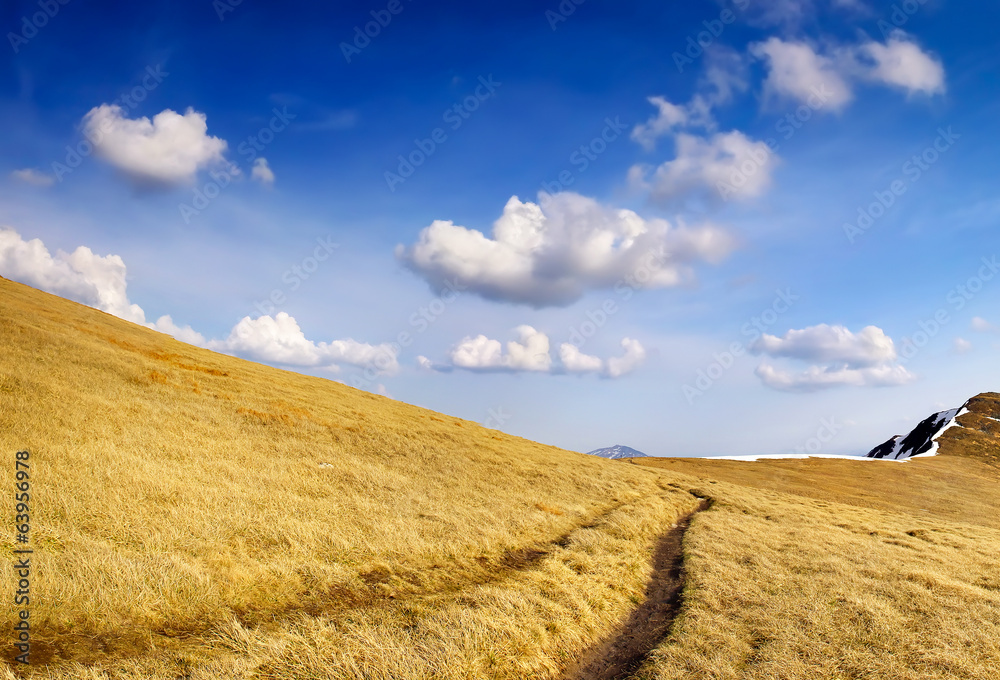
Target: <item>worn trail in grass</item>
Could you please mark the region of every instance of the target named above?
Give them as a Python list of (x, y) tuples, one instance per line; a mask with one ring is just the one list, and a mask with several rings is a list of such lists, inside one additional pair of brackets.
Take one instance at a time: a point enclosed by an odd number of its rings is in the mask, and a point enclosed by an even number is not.
[(624, 680), (637, 670), (652, 652), (666, 637), (681, 606), (685, 579), (683, 544), (685, 535), (694, 516), (712, 506), (713, 499), (701, 499), (697, 509), (683, 517), (657, 542), (653, 558), (653, 571), (646, 589), (644, 601), (616, 631), (614, 635), (586, 652), (582, 659), (565, 672), (560, 680)]

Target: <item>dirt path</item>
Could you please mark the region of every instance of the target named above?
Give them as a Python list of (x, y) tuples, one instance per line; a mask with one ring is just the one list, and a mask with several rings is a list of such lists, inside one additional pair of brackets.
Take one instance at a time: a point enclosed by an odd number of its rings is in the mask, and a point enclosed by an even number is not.
[(683, 538), (692, 518), (695, 514), (711, 507), (712, 499), (703, 499), (692, 513), (678, 520), (677, 524), (657, 542), (653, 558), (653, 572), (647, 587), (644, 601), (618, 629), (612, 637), (593, 647), (584, 654), (583, 658), (561, 676), (559, 680), (623, 680), (638, 670), (649, 654), (668, 634), (674, 619), (680, 608), (684, 583)]
[[(360, 573), (362, 588), (331, 587), (325, 591), (312, 594), (293, 606), (270, 609), (233, 611), (233, 615), (245, 627), (253, 629), (261, 625), (272, 625), (300, 614), (312, 616), (351, 611), (361, 612), (405, 599), (457, 594), (469, 588), (501, 582), (517, 573), (534, 569), (558, 547), (565, 547), (575, 532), (595, 527), (611, 514), (635, 499), (613, 503), (591, 516), (583, 523), (546, 543), (538, 543), (512, 550), (492, 558), (479, 560), (478, 569), (454, 579), (445, 578), (430, 584), (422, 583), (420, 578), (426, 569), (424, 565), (398, 565), (407, 568), (396, 573), (385, 570)], [(91, 635), (61, 632), (50, 638), (39, 636), (32, 641), (31, 665), (43, 665), (76, 662), (89, 665), (112, 656), (123, 659), (140, 657), (154, 648), (179, 651), (194, 646), (203, 646), (217, 622), (207, 622), (204, 626), (183, 630), (160, 630), (132, 631), (115, 634)], [(0, 659), (13, 665), (16, 652), (12, 646)], [(396, 576), (396, 583), (393, 588), (384, 587)]]

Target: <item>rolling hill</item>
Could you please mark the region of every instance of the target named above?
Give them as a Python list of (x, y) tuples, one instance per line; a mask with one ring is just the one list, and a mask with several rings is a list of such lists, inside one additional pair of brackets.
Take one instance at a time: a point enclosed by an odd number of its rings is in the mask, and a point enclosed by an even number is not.
[(907, 436), (896, 435), (870, 451), (867, 457), (899, 460), (917, 456), (935, 455), (943, 442), (947, 451), (956, 455), (971, 455), (983, 460), (998, 461), (997, 455), (1000, 450), (1000, 393), (986, 393), (974, 397), (958, 408), (933, 414), (921, 422)]
[[(14, 282), (0, 279), (0, 453), (0, 488), (15, 488), (15, 451), (30, 452), (32, 580), (30, 667), (15, 663), (13, 646), (6, 646), (0, 676), (54, 679), (363, 678), (634, 679), (755, 678), (993, 678), (1000, 661), (1000, 496), (989, 431), (951, 428), (940, 437), (941, 455), (904, 462), (819, 460), (747, 462), (644, 458), (615, 462), (546, 446), (335, 383), (216, 354)], [(0, 550), (11, 563), (17, 546), (10, 531), (0, 534)], [(0, 600), (12, 602), (16, 582), (0, 578)], [(2, 510), (15, 516), (13, 493), (3, 493)]]

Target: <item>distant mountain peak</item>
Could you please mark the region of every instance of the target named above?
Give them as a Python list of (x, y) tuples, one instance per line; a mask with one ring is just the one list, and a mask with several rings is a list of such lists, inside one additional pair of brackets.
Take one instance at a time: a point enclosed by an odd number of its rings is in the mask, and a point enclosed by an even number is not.
[(866, 456), (870, 458), (903, 460), (913, 457), (938, 455), (941, 443), (938, 438), (953, 428), (958, 428), (945, 437), (947, 445), (943, 453), (961, 453), (980, 456), (990, 459), (996, 459), (1000, 450), (1000, 394), (985, 393), (968, 400), (961, 407), (935, 413), (921, 421), (911, 432), (905, 435), (896, 435), (873, 449)]
[(613, 446), (597, 449), (589, 452), (587, 454), (609, 459), (637, 458), (638, 457), (650, 457), (645, 454), (637, 450), (627, 446), (617, 444)]

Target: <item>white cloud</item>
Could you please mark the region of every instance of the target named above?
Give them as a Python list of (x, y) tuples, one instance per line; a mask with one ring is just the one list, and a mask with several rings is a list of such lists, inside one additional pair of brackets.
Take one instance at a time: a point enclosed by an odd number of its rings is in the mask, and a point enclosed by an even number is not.
[(991, 333), (996, 332), (1000, 332), (1000, 328), (984, 319), (981, 317), (974, 317), (971, 322), (970, 327), (973, 331)]
[(136, 323), (145, 323), (145, 317), (140, 307), (129, 302), (126, 292), (126, 266), (118, 255), (99, 256), (82, 245), (71, 253), (57, 252), (54, 257), (39, 238), (25, 241), (16, 230), (3, 226), (0, 230), (0, 275), (60, 296), (74, 300)]
[(706, 103), (711, 107), (728, 103), (737, 92), (745, 92), (749, 87), (748, 77), (749, 71), (746, 56), (733, 49), (714, 44), (706, 49), (706, 70), (699, 80), (698, 86), (705, 92), (704, 97)]
[(490, 339), (483, 335), (465, 338), (450, 351), (449, 359), (455, 367), (471, 370), (502, 371), (536, 371), (547, 372), (551, 367), (552, 362), (549, 352), (549, 340), (547, 336), (530, 326), (522, 325), (515, 329), (520, 341), (508, 341), (506, 354), (499, 341)]
[(842, 110), (853, 98), (853, 81), (862, 80), (904, 89), (908, 94), (924, 93), (928, 96), (945, 92), (945, 71), (940, 61), (922, 49), (903, 31), (897, 30), (883, 43), (869, 40), (857, 45), (833, 46), (824, 55), (807, 42), (786, 41), (776, 37), (749, 46), (751, 54), (768, 62), (768, 74), (764, 84), (765, 98), (787, 98), (809, 104), (814, 108), (828, 107), (832, 110)]
[(626, 337), (621, 342), (624, 352), (622, 356), (609, 358), (605, 360), (598, 357), (584, 354), (574, 345), (570, 343), (561, 343), (559, 352), (563, 371), (571, 373), (599, 373), (605, 377), (612, 378), (617, 378), (632, 372), (644, 362), (646, 357), (646, 351), (638, 340)]
[(625, 351), (624, 355), (620, 357), (613, 357), (608, 359), (606, 369), (607, 377), (616, 378), (631, 372), (644, 362), (646, 357), (646, 351), (639, 341), (631, 338), (625, 338), (620, 342)]
[(716, 199), (748, 199), (761, 195), (771, 185), (771, 174), (779, 159), (764, 142), (752, 140), (738, 130), (724, 133), (717, 133), (707, 138), (684, 133), (677, 134), (675, 138), (676, 151), (674, 159), (663, 163), (654, 169), (647, 166), (634, 165), (629, 174), (632, 185), (649, 191), (654, 198), (666, 202), (681, 200), (697, 194)]
[(709, 225), (697, 227), (674, 226), (661, 219), (644, 219), (630, 210), (614, 210), (570, 191), (552, 195), (541, 193), (537, 204), (511, 197), (489, 235), (439, 219), (421, 231), (418, 242), (410, 247), (397, 246), (397, 257), (436, 288), (456, 280), (473, 292), (491, 300), (522, 303), (538, 307), (567, 305), (579, 299), (587, 290), (609, 288), (629, 279), (635, 288), (661, 288), (675, 286), (693, 278), (690, 263), (697, 261), (719, 262), (732, 248), (732, 240), (722, 229)]
[(729, 102), (736, 93), (748, 89), (747, 68), (743, 55), (731, 49), (712, 45), (706, 52), (707, 68), (699, 80), (698, 86), (701, 92), (693, 96), (687, 104), (674, 104), (661, 96), (648, 97), (647, 101), (657, 108), (657, 113), (643, 123), (636, 125), (631, 134), (631, 139), (651, 152), (658, 138), (675, 133), (681, 128), (699, 127), (711, 131), (717, 127), (712, 112), (713, 107)]
[(945, 72), (942, 64), (907, 38), (906, 34), (901, 31), (897, 31), (888, 37), (886, 45), (872, 41), (858, 47), (857, 53), (862, 61), (870, 60), (871, 65), (862, 71), (864, 77), (906, 90), (910, 94), (921, 92), (930, 95), (939, 94), (945, 92)]
[(624, 350), (623, 356), (605, 359), (585, 354), (576, 346), (567, 342), (559, 346), (559, 363), (553, 363), (550, 351), (550, 341), (548, 336), (530, 326), (522, 325), (514, 330), (520, 339), (506, 343), (506, 350), (500, 341), (482, 335), (466, 337), (450, 351), (447, 364), (439, 365), (422, 356), (417, 358), (418, 366), (429, 370), (446, 371), (456, 368), (484, 372), (534, 372), (554, 374), (571, 373), (593, 373), (609, 378), (618, 378), (633, 371), (642, 364), (646, 356), (645, 350), (639, 341), (625, 337), (621, 343)]
[(260, 182), (264, 185), (269, 187), (274, 185), (275, 179), (275, 175), (265, 158), (259, 157), (254, 162), (251, 173), (251, 178)]
[(657, 108), (657, 113), (646, 122), (636, 125), (631, 134), (631, 138), (650, 152), (655, 146), (656, 140), (663, 136), (674, 133), (679, 127), (695, 126), (710, 127), (714, 126), (709, 107), (701, 97), (696, 96), (692, 101), (685, 105), (675, 105), (659, 95), (647, 98), (649, 103)]
[(373, 366), (382, 372), (391, 373), (398, 369), (396, 353), (390, 345), (374, 345), (358, 342), (351, 339), (317, 343), (307, 339), (294, 317), (279, 311), (275, 316), (266, 315), (253, 319), (248, 316), (238, 322), (226, 340), (211, 340), (205, 345), (210, 349), (237, 354), (261, 361), (297, 366), (321, 367), (333, 367), (340, 363), (358, 366)]
[(782, 337), (765, 334), (750, 346), (750, 351), (755, 354), (764, 354), (774, 358), (787, 358), (814, 363), (804, 371), (795, 373), (775, 367), (766, 361), (758, 366), (756, 373), (765, 385), (777, 389), (791, 391), (811, 391), (844, 385), (863, 386), (887, 386), (904, 384), (916, 378), (906, 368), (897, 363), (898, 356), (893, 341), (878, 327), (868, 326), (855, 334), (845, 327), (822, 324), (799, 330), (790, 330)]
[(94, 145), (95, 153), (133, 179), (142, 183), (168, 185), (193, 182), (199, 170), (226, 162), (223, 156), (228, 144), (224, 140), (207, 135), (206, 115), (190, 108), (182, 115), (167, 109), (152, 118), (127, 119), (121, 106), (104, 104), (90, 110), (83, 119), (84, 134)]
[[(719, 199), (747, 199), (760, 195), (768, 188), (777, 157), (765, 142), (752, 140), (739, 130), (719, 133), (711, 109), (731, 100), (736, 92), (748, 89), (747, 68), (744, 56), (728, 48), (714, 47), (706, 52), (707, 67), (698, 84), (698, 91), (686, 105), (675, 104), (660, 96), (649, 97), (648, 102), (657, 108), (656, 114), (632, 129), (631, 138), (650, 152), (658, 139), (669, 135), (674, 137), (675, 157), (659, 165), (637, 164), (628, 169), (629, 184), (638, 189), (650, 192), (653, 198), (668, 203), (676, 201), (682, 203), (691, 198), (707, 198), (713, 202)], [(693, 134), (692, 128), (701, 128), (705, 133)]]
[(10, 174), (11, 178), (34, 186), (45, 187), (51, 186), (55, 182), (55, 178), (50, 175), (31, 168), (13, 170)]
[(768, 74), (764, 84), (765, 98), (786, 97), (802, 102), (817, 101), (819, 91), (825, 94), (823, 104), (835, 109), (841, 109), (852, 99), (853, 94), (837, 63), (834, 59), (816, 53), (811, 46), (802, 42), (786, 42), (774, 36), (762, 43), (756, 43), (750, 46), (750, 54), (768, 61)]
[(155, 322), (151, 324), (145, 324), (149, 327), (160, 332), (171, 336), (183, 342), (197, 346), (206, 346), (206, 340), (203, 335), (194, 330), (189, 326), (177, 327), (170, 315), (163, 315)]
[(601, 372), (604, 367), (604, 362), (600, 357), (585, 354), (575, 345), (567, 342), (560, 345), (559, 352), (560, 360), (565, 370), (572, 373)]
[(260, 361), (290, 365), (336, 368), (339, 364), (373, 367), (381, 373), (391, 373), (399, 369), (395, 351), (390, 344), (370, 345), (349, 339), (316, 343), (306, 339), (295, 319), (282, 312), (273, 317), (243, 318), (225, 340), (208, 340), (188, 326), (178, 326), (169, 315), (162, 316), (154, 323), (147, 322), (144, 309), (128, 300), (125, 263), (119, 255), (100, 256), (82, 245), (71, 253), (57, 252), (54, 257), (39, 238), (25, 241), (16, 230), (0, 227), (0, 275), (60, 296), (88, 305), (124, 319), (170, 335), (184, 342), (218, 351), (244, 356)]
[(867, 326), (857, 333), (852, 332), (844, 326), (822, 324), (799, 330), (790, 330), (781, 338), (764, 333), (751, 347), (751, 351), (757, 354), (766, 354), (773, 357), (786, 357), (815, 362), (840, 362), (852, 368), (867, 367), (896, 360), (897, 354), (893, 341), (879, 327)]
[(755, 372), (765, 385), (782, 391), (807, 392), (842, 386), (873, 387), (895, 386), (905, 384), (915, 379), (914, 375), (901, 365), (884, 365), (862, 368), (819, 366), (811, 366), (803, 372), (795, 373), (775, 368), (766, 362), (759, 365)]
[(971, 342), (965, 339), (960, 337), (956, 337), (954, 341), (954, 351), (959, 354), (963, 354), (967, 353), (972, 350), (973, 346)]

